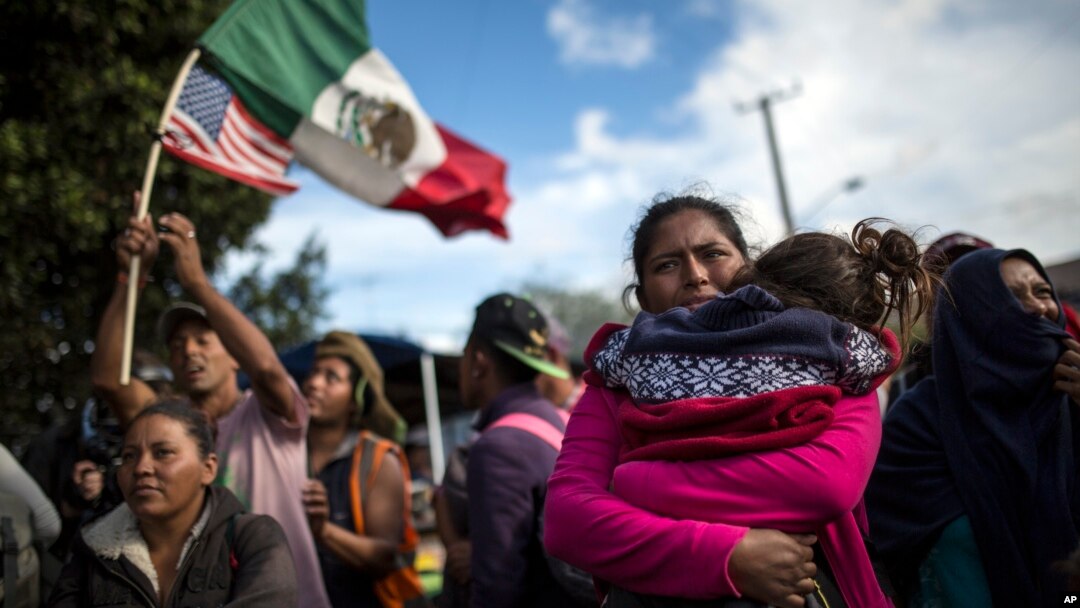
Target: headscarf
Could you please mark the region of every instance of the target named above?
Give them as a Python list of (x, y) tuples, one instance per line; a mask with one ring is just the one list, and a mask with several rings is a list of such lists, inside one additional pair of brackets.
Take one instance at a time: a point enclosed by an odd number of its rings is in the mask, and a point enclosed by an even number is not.
[(948, 293), (940, 293), (934, 313), (933, 354), (934, 374), (900, 397), (886, 418), (881, 452), (867, 491), (872, 537), (886, 562), (901, 579), (910, 578), (947, 525), (962, 515), (968, 515), (995, 606), (1056, 605), (1065, 594), (1064, 579), (1051, 568), (1052, 561), (1065, 558), (1077, 544), (1077, 518), (1080, 514), (1076, 487), (1078, 427), (1066, 395), (1053, 389), (1052, 370), (1064, 349), (1064, 316), (1055, 323), (1025, 311), (1003, 281), (1000, 269), (1003, 260), (1014, 256), (1029, 261), (1044, 277), (1048, 275), (1028, 251), (988, 249), (969, 253), (955, 263), (944, 278)]
[(351, 332), (339, 331), (330, 331), (316, 346), (315, 358), (330, 357), (338, 357), (355, 365), (360, 373), (360, 382), (366, 382), (374, 401), (362, 409), (364, 426), (378, 435), (400, 444), (405, 440), (406, 424), (400, 415), (385, 395), (384, 376), (383, 371), (367, 343)]

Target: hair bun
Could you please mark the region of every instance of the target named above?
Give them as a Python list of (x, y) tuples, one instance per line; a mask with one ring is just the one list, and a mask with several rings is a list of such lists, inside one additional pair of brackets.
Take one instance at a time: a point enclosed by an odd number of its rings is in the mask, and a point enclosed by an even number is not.
[(919, 271), (922, 258), (917, 242), (910, 235), (899, 229), (890, 227), (882, 233), (874, 224), (890, 222), (881, 218), (868, 218), (858, 223), (852, 232), (852, 242), (861, 255), (869, 261), (872, 271), (876, 274), (883, 274), (891, 278), (901, 279), (912, 277)]
[[(893, 311), (897, 311), (901, 343), (906, 349), (907, 339), (915, 322), (931, 305), (935, 286), (939, 281), (938, 275), (923, 266), (923, 258), (915, 238), (888, 220), (874, 217), (861, 220), (851, 232), (851, 243), (866, 263), (863, 278), (877, 286), (877, 299), (885, 308), (880, 321), (885, 322)], [(875, 224), (888, 224), (883, 233)]]

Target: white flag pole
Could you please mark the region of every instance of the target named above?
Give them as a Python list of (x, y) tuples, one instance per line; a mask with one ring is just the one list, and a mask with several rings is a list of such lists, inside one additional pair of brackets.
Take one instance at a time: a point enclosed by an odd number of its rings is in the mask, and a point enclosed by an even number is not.
[[(157, 166), (161, 150), (161, 138), (177, 102), (187, 76), (202, 52), (196, 47), (188, 55), (173, 84), (159, 120), (155, 138), (150, 149), (141, 189), (140, 202), (136, 217), (140, 220), (144, 219), (147, 213)], [(131, 257), (130, 262), (124, 325), (123, 348), (119, 384), (126, 386), (130, 383), (131, 363), (133, 348), (135, 312), (136, 311), (141, 260), (137, 255)]]

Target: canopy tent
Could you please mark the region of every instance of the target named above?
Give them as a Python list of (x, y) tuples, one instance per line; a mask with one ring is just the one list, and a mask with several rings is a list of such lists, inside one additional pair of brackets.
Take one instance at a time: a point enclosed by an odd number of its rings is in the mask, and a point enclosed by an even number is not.
[[(382, 336), (358, 334), (367, 344), (385, 372), (400, 364), (418, 361), (421, 356), (425, 351), (419, 346), (407, 341), (397, 338)], [(312, 364), (314, 357), (316, 341), (312, 341), (286, 350), (278, 354), (280, 359), (292, 376), (300, 383), (306, 375)]]

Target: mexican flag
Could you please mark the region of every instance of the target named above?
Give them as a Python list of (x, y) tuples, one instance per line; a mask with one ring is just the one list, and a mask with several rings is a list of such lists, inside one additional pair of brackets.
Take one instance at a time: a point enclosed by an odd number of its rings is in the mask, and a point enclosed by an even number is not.
[(394, 65), (370, 43), (362, 0), (237, 0), (198, 41), (207, 63), (228, 84), (244, 111), (290, 147), (293, 158), (345, 192), (374, 205), (418, 212), (426, 216), (448, 237), (473, 229), (485, 229), (500, 237), (508, 238), (502, 218), (510, 200), (504, 186), (505, 162), (431, 121)]

